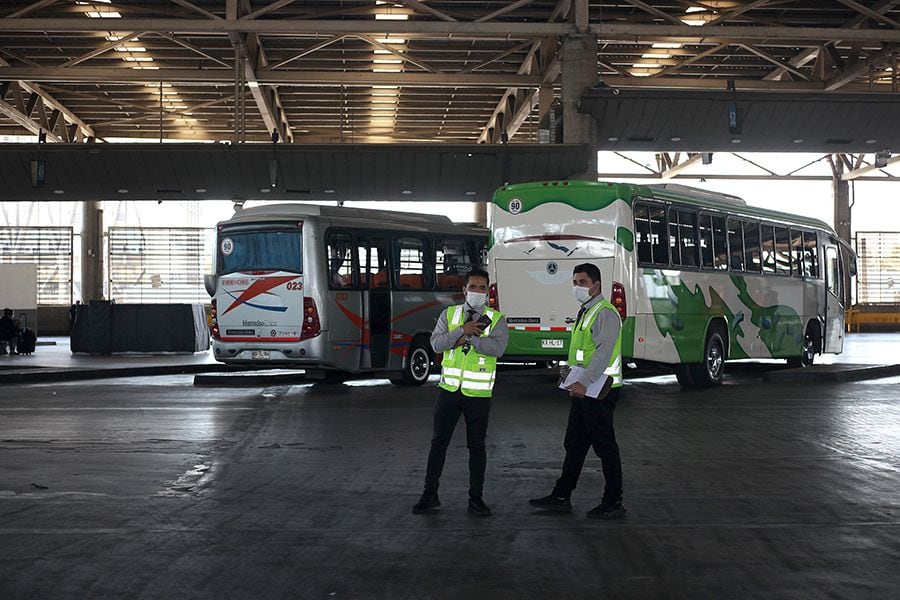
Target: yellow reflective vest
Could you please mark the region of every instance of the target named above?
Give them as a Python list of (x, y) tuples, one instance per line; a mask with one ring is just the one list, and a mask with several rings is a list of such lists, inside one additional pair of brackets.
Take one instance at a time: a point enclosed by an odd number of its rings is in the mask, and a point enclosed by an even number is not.
[[(591, 334), (591, 328), (601, 310), (610, 310), (614, 312), (617, 319), (621, 319), (620, 315), (611, 302), (603, 298), (588, 310), (572, 332), (567, 362), (571, 365), (584, 366), (589, 363), (596, 347)], [(623, 386), (621, 349), (622, 337), (622, 328), (620, 327), (614, 347), (604, 374), (612, 378), (612, 388)]]
[[(460, 345), (444, 353), (442, 364), (442, 371), (439, 387), (448, 391), (461, 391), (463, 395), (471, 397), (490, 397), (495, 382), (497, 357), (478, 353), (473, 346), (466, 354)], [(466, 311), (463, 305), (448, 307), (447, 313), (448, 331), (452, 330), (463, 325)], [(492, 330), (503, 316), (500, 312), (485, 307), (484, 312), (492, 321), (484, 330), (484, 335), (489, 335)]]

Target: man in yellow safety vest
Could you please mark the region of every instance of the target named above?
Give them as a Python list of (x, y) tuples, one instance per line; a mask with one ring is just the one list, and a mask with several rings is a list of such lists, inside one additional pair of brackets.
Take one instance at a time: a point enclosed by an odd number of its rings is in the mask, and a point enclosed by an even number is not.
[(613, 424), (613, 416), (619, 389), (622, 385), (621, 318), (615, 306), (601, 295), (601, 275), (598, 267), (590, 262), (574, 266), (573, 281), (573, 295), (582, 304), (573, 327), (567, 362), (572, 370), (564, 383), (571, 398), (569, 417), (564, 442), (566, 452), (561, 475), (549, 496), (529, 500), (531, 505), (542, 510), (565, 512), (572, 511), (570, 497), (577, 484), (588, 450), (592, 447), (601, 461), (605, 482), (605, 488), (601, 503), (586, 514), (589, 518), (610, 519), (625, 516), (626, 510), (622, 503), (622, 466)]
[(491, 516), (491, 511), (482, 498), (486, 459), (485, 442), (493, 387), (496, 375), (496, 360), (504, 353), (508, 339), (508, 330), (505, 317), (499, 312), (485, 306), (489, 284), (488, 272), (474, 268), (467, 274), (463, 290), (466, 299), (463, 304), (451, 306), (444, 310), (437, 322), (431, 338), (431, 344), (435, 352), (444, 352), (439, 393), (434, 403), (433, 436), (428, 457), (424, 491), (420, 499), (413, 507), (413, 514), (427, 513), (439, 507), (438, 488), (448, 446), (460, 415), (464, 415), (469, 455), (469, 491), (468, 512), (478, 516)]

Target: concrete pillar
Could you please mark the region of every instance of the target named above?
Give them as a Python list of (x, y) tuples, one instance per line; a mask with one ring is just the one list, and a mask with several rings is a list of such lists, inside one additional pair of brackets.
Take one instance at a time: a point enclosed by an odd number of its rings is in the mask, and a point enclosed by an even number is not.
[(597, 82), (598, 76), (597, 52), (598, 46), (597, 36), (589, 34), (579, 34), (564, 37), (562, 44), (561, 68), (562, 86), (563, 136), (564, 143), (588, 144), (591, 148), (590, 157), (587, 171), (577, 178), (596, 180), (597, 174), (596, 149), (599, 145), (599, 130), (592, 116), (578, 112), (578, 107), (582, 96)]
[(851, 230), (851, 219), (850, 196), (849, 189), (850, 183), (842, 179), (844, 168), (842, 161), (838, 160), (833, 162), (838, 166), (833, 173), (833, 194), (834, 216), (834, 228), (839, 237), (850, 244)]
[(487, 202), (475, 202), (474, 205), (474, 221), (482, 226), (487, 227)]
[(84, 201), (82, 209), (82, 218), (83, 224), (81, 238), (81, 282), (82, 302), (86, 303), (92, 300), (99, 300), (103, 299), (103, 223), (103, 216), (99, 201)]

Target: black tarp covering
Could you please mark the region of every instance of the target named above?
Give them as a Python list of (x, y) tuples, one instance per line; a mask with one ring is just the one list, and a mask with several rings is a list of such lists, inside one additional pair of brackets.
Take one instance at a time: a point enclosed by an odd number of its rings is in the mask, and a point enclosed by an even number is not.
[(204, 307), (200, 304), (117, 304), (106, 302), (92, 302), (86, 305), (81, 304), (73, 306), (73, 319), (71, 335), (71, 349), (73, 353), (105, 354), (128, 352), (152, 353), (167, 352), (197, 352), (209, 349), (209, 340)]

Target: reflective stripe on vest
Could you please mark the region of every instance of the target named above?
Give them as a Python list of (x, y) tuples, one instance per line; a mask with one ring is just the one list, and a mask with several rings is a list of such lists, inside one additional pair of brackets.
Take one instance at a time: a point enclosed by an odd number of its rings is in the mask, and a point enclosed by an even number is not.
[[(621, 319), (619, 313), (611, 303), (604, 298), (585, 313), (582, 320), (572, 332), (568, 358), (567, 362), (571, 365), (583, 366), (589, 363), (596, 348), (590, 331), (601, 310), (606, 309), (614, 311), (617, 318)], [(608, 366), (603, 373), (612, 378), (612, 387), (622, 387), (622, 359), (621, 355), (622, 327), (620, 326), (614, 347), (610, 357)]]
[[(444, 353), (442, 364), (442, 373), (439, 387), (449, 391), (455, 391), (460, 390), (464, 395), (472, 397), (490, 397), (496, 376), (496, 357), (480, 354), (472, 347), (468, 353), (464, 353), (461, 347), (456, 347)], [(448, 332), (462, 325), (465, 313), (464, 306), (453, 306), (447, 312)], [(489, 334), (503, 315), (497, 311), (485, 307), (484, 314), (491, 318), (491, 323), (485, 329), (485, 335)]]

